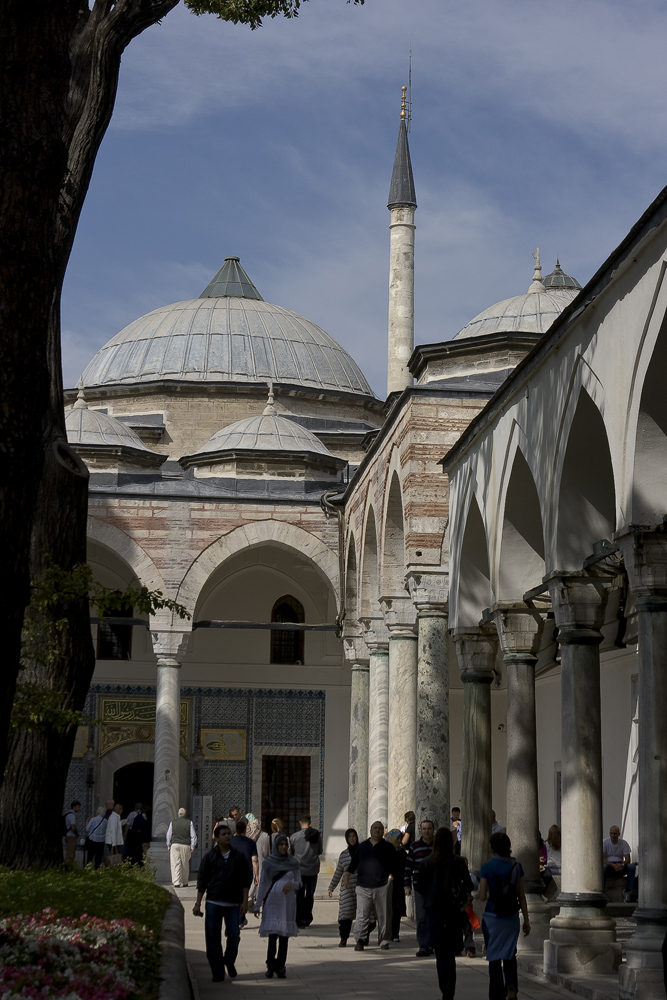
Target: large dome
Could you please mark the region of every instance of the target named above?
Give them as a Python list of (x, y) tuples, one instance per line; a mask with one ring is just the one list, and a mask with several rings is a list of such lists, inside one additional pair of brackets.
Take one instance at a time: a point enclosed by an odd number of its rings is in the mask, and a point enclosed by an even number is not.
[(218, 382), (249, 383), (272, 381), (373, 396), (372, 391), (360, 369), (345, 350), (321, 328), (298, 314), (282, 307), (264, 302), (236, 258), (226, 258), (225, 263), (200, 298), (182, 301), (156, 309), (128, 325), (97, 353), (83, 373), (83, 385), (90, 387), (169, 381), (196, 383)]
[[(543, 282), (540, 275), (541, 269), (538, 255), (533, 281), (528, 291), (524, 294), (511, 297), (496, 303), (478, 314), (453, 339), (463, 339), (499, 333), (529, 333), (542, 334), (546, 332), (570, 302), (576, 297), (581, 286), (571, 277), (560, 272), (568, 281), (545, 287), (547, 279)], [(557, 271), (546, 277), (553, 280)], [(556, 270), (560, 270), (559, 263)]]

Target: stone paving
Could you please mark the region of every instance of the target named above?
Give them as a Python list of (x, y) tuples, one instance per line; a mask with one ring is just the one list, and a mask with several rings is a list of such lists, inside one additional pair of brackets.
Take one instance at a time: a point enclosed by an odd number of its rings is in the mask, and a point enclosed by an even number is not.
[[(337, 919), (338, 901), (316, 900), (313, 925), (298, 937), (290, 939), (287, 966), (287, 979), (265, 979), (266, 939), (259, 939), (255, 917), (249, 916), (249, 926), (242, 931), (236, 980), (212, 984), (205, 952), (203, 920), (191, 916), (196, 890), (191, 886), (176, 891), (185, 908), (186, 946), (189, 964), (196, 980), (198, 1000), (262, 1000), (272, 994), (280, 1000), (331, 1000), (336, 997), (366, 998), (373, 1000), (407, 1000), (416, 996), (421, 1000), (437, 1000), (439, 996), (433, 959), (417, 959), (414, 929), (403, 927), (401, 942), (391, 946), (390, 952), (382, 952), (376, 947), (369, 947), (362, 953), (355, 953), (353, 941), (344, 949), (338, 947)], [(485, 959), (457, 959), (457, 1000), (485, 1000), (488, 995), (488, 967)], [(551, 1000), (572, 995), (520, 972), (519, 990), (520, 1000)]]

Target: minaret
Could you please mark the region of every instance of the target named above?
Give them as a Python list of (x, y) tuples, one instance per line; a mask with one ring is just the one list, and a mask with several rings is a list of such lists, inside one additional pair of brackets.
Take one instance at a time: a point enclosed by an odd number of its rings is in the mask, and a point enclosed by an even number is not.
[(406, 122), (406, 89), (403, 85), (401, 115), (396, 152), (389, 194), (388, 205), (391, 214), (390, 229), (390, 257), (388, 335), (388, 393), (400, 391), (414, 383), (407, 366), (414, 347), (414, 216), (417, 205), (409, 149)]

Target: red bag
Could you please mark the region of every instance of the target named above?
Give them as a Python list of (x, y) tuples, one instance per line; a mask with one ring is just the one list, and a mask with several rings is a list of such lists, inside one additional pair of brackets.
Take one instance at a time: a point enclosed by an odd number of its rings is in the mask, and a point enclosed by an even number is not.
[(474, 911), (472, 903), (470, 903), (463, 911), (467, 916), (473, 930), (478, 930), (481, 926), (479, 921)]

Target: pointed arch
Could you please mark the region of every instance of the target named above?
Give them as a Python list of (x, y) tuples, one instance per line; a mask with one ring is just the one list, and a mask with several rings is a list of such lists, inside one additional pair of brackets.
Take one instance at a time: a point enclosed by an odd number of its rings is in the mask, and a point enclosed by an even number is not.
[(348, 543), (345, 579), (345, 611), (347, 619), (357, 620), (359, 616), (358, 599), (357, 561), (354, 535), (351, 534)]
[(492, 604), (487, 537), (479, 506), (476, 497), (472, 495), (469, 506), (461, 544), (458, 581), (456, 626), (460, 627), (477, 625), (482, 617), (482, 612)]
[(361, 566), (361, 586), (360, 617), (369, 617), (378, 610), (379, 594), (378, 555), (377, 530), (375, 514), (372, 505), (368, 505), (363, 544)]
[(545, 552), (541, 505), (532, 472), (521, 449), (517, 447), (512, 465), (505, 499), (501, 531), (496, 592), (497, 599), (503, 601), (520, 600), (524, 593), (541, 582), (545, 574)]
[(667, 316), (663, 320), (651, 355), (641, 389), (634, 444), (634, 459), (631, 484), (629, 520), (634, 523), (659, 523), (667, 512), (667, 394), (664, 375), (667, 371)]
[(405, 536), (402, 494), (398, 473), (394, 471), (391, 477), (385, 511), (385, 517), (382, 552), (382, 593), (388, 595), (403, 595), (405, 586)]
[(616, 505), (614, 475), (610, 449), (605, 425), (599, 410), (586, 390), (582, 387), (579, 392), (576, 408), (569, 430), (557, 493), (557, 505), (555, 513), (556, 537), (555, 568), (566, 570), (579, 570), (584, 560), (592, 553), (595, 542), (604, 538), (611, 539), (615, 526)]

